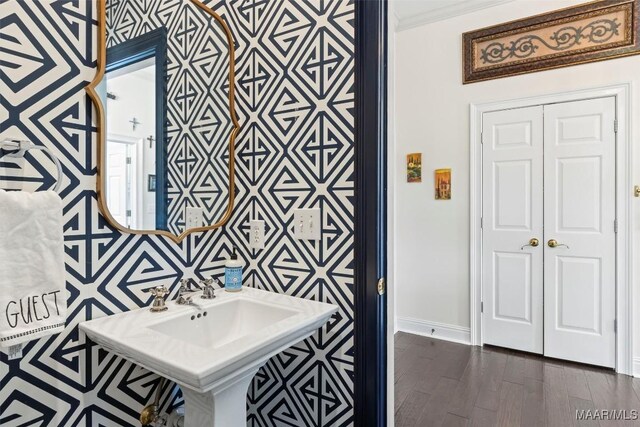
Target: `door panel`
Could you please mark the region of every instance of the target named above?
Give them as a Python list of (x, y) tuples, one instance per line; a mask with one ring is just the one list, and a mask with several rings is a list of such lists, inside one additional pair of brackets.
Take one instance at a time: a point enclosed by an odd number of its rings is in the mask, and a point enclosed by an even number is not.
[(127, 148), (126, 144), (116, 143), (108, 140), (106, 178), (109, 182), (107, 189), (107, 198), (113, 218), (121, 225), (127, 226), (127, 193), (126, 189), (127, 181)]
[(531, 160), (519, 160), (517, 161), (507, 161), (495, 162), (493, 166), (494, 170), (493, 178), (494, 186), (494, 230), (514, 230), (531, 231), (532, 188), (531, 175)]
[(542, 273), (543, 247), (524, 246), (533, 238), (542, 239), (543, 208), (542, 204), (543, 152), (543, 108), (540, 106), (487, 113), (483, 114), (483, 311), (483, 337), (485, 343), (538, 353), (543, 352), (543, 315), (542, 311), (543, 293)]
[[(600, 305), (602, 289), (601, 272), (601, 260), (596, 258), (565, 257), (557, 256), (557, 265), (556, 310), (557, 328), (566, 331), (588, 332), (597, 334), (601, 334), (601, 312)], [(579, 300), (581, 304), (574, 303)]]
[[(592, 142), (597, 143), (602, 140), (602, 114), (595, 114), (591, 115), (587, 114), (581, 116), (556, 118), (557, 122), (557, 130), (559, 134), (556, 141), (558, 145), (564, 145), (577, 143), (582, 144)], [(572, 105), (577, 103), (568, 103)]]
[(564, 232), (584, 232), (589, 231), (598, 233), (602, 231), (601, 212), (603, 206), (601, 194), (602, 170), (602, 159), (599, 155), (595, 157), (561, 158), (556, 160), (557, 180), (557, 230)]
[(525, 253), (503, 253), (495, 252), (494, 257), (495, 273), (494, 278), (495, 282), (493, 288), (496, 294), (494, 299), (495, 303), (495, 318), (503, 320), (522, 322), (528, 325), (531, 325), (531, 296), (532, 292), (531, 287), (531, 254)]
[[(615, 210), (615, 102), (614, 97), (576, 102), (548, 105), (544, 107), (544, 224), (545, 228), (544, 263), (544, 299), (545, 305), (544, 352), (547, 356), (610, 367), (615, 367), (615, 234), (614, 230)], [(552, 247), (546, 242), (556, 240), (559, 246)]]
[(499, 149), (509, 149), (517, 147), (530, 147), (532, 143), (532, 128), (531, 130), (532, 122), (526, 121), (521, 122), (500, 124), (495, 124), (493, 131), (494, 134), (493, 145), (494, 150)]

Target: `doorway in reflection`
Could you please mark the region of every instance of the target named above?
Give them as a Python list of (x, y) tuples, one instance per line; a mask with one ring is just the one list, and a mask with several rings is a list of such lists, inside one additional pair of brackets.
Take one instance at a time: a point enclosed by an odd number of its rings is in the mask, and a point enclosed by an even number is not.
[(114, 219), (128, 228), (156, 230), (156, 182), (157, 178), (155, 96), (156, 89), (155, 58), (149, 58), (109, 72), (106, 76), (107, 104), (106, 166), (107, 198)]

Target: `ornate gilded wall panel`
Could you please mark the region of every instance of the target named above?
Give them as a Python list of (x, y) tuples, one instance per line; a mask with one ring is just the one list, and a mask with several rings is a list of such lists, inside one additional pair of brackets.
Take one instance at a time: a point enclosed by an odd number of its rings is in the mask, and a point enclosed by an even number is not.
[(581, 5), (470, 32), (463, 34), (464, 75), (463, 82), (467, 83), (608, 59), (640, 53), (640, 45), (637, 34), (639, 5), (637, 0), (604, 0)]

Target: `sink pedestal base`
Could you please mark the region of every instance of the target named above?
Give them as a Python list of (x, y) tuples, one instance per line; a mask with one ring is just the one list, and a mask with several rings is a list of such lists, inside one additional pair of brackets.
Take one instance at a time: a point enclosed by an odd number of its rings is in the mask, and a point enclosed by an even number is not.
[(202, 393), (182, 387), (182, 391), (185, 403), (185, 410), (184, 427), (246, 427), (247, 423), (246, 404), (246, 396), (251, 381), (258, 371), (260, 367), (253, 369), (225, 384), (215, 388), (211, 391)]

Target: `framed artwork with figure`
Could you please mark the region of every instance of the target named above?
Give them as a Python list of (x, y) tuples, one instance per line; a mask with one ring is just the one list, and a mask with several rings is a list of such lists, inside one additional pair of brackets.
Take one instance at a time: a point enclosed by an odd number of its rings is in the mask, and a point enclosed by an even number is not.
[(445, 169), (439, 169), (435, 170), (435, 200), (451, 200), (451, 169), (447, 168)]
[(418, 183), (422, 182), (421, 165), (421, 153), (412, 153), (406, 155), (407, 179), (407, 183)]

